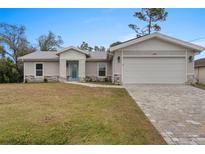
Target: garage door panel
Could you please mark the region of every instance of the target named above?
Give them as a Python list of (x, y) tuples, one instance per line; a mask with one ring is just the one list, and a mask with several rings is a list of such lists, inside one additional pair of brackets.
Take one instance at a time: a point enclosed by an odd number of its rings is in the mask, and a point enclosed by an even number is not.
[(184, 83), (185, 81), (185, 58), (180, 57), (182, 58), (124, 58), (123, 75), (123, 82), (126, 83)]

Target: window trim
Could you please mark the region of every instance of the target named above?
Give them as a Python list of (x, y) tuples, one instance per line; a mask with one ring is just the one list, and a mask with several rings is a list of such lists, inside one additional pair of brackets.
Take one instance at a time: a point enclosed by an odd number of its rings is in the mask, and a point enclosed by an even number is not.
[[(34, 62), (34, 70), (35, 78), (40, 78), (44, 77), (44, 63), (40, 62), (36, 62), (35, 64)], [(38, 64), (42, 64), (42, 76), (37, 76), (36, 73), (36, 65)]]
[[(98, 62), (97, 65), (97, 75), (99, 78), (103, 78), (107, 77), (107, 63), (105, 62)], [(100, 69), (99, 65), (101, 64), (105, 64), (105, 69), (106, 67), (105, 72), (105, 76), (99, 76), (99, 67)]]

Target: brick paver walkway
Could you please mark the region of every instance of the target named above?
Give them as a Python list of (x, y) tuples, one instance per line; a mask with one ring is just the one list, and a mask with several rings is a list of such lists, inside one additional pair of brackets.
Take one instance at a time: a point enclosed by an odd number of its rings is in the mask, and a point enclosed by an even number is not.
[(141, 108), (156, 128), (157, 128), (168, 144), (205, 144), (205, 91), (191, 86), (185, 85), (125, 85), (125, 86), (129, 93), (135, 100), (136, 102)]

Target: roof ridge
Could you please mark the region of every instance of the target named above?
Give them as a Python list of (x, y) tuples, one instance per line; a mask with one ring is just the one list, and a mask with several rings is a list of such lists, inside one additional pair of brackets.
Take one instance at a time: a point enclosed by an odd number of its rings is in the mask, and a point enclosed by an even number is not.
[(112, 51), (116, 50), (129, 46), (133, 44), (142, 42), (147, 40), (150, 39), (157, 37), (157, 38), (173, 43), (178, 44), (185, 47), (193, 49), (197, 51), (201, 51), (205, 50), (205, 47), (192, 43), (188, 42), (189, 41), (185, 41), (181, 39), (180, 39), (157, 32), (153, 33), (146, 35), (143, 36), (138, 38), (134, 38), (121, 43), (115, 46), (111, 47), (110, 48), (111, 53)]

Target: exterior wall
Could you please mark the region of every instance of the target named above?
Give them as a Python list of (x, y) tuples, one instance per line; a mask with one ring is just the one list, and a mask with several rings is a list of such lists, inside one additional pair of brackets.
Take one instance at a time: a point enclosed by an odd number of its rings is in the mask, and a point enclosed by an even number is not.
[(85, 65), (86, 55), (74, 50), (70, 49), (68, 52), (64, 52), (59, 55), (60, 62), (59, 67), (59, 74), (60, 78), (59, 76), (60, 81), (65, 81), (67, 77), (67, 73), (66, 64), (67, 61), (78, 61), (79, 63), (79, 74), (78, 72), (79, 76), (79, 80), (82, 81), (84, 80), (85, 76)]
[(97, 78), (97, 62), (90, 62), (86, 61), (86, 74), (85, 72), (86, 76), (91, 76), (89, 77), (93, 76), (96, 76)]
[[(158, 55), (163, 56), (182, 56), (186, 57), (186, 62), (187, 66), (185, 66), (187, 77), (187, 82), (193, 82), (194, 78), (194, 64), (193, 60), (191, 63), (189, 60), (189, 56), (194, 56), (194, 52), (191, 50), (187, 50), (186, 48), (158, 39), (154, 38), (154, 39), (147, 40), (143, 42), (126, 47), (125, 48), (114, 51), (113, 62), (113, 66), (112, 70), (113, 70), (112, 78), (113, 82), (121, 83), (123, 75), (122, 76), (123, 68), (122, 66), (123, 62), (123, 58), (121, 57), (148, 56), (153, 56), (153, 57)], [(120, 62), (118, 62), (118, 56), (120, 56)]]
[(66, 59), (60, 59), (59, 62), (59, 80), (62, 81), (66, 80)]
[[(58, 80), (59, 72), (59, 63), (57, 62), (24, 62), (24, 80), (29, 82), (42, 81), (45, 79), (47, 79), (49, 81), (56, 81)], [(38, 63), (42, 63), (43, 65), (43, 76), (41, 77), (36, 77), (36, 64)]]
[(26, 76), (31, 75), (35, 76), (35, 63), (33, 62), (24, 62), (24, 75)]
[[(122, 65), (122, 50), (118, 50), (114, 52), (112, 63), (112, 82), (119, 84), (121, 83), (121, 75), (122, 69), (121, 71)], [(118, 57), (120, 57), (120, 61), (118, 63)]]
[(199, 68), (195, 68), (195, 76), (197, 80), (198, 84), (199, 83), (205, 84), (205, 67), (197, 67)]
[(107, 76), (111, 77), (112, 75), (112, 63), (111, 62), (107, 62)]
[(84, 81), (85, 79), (85, 66), (86, 68), (85, 63), (85, 59), (80, 59), (79, 62), (79, 79), (80, 81)]
[(112, 63), (110, 62), (104, 62), (90, 61), (86, 61), (86, 73), (85, 73), (88, 81), (89, 79), (92, 80), (96, 81), (97, 80), (101, 80), (98, 76), (98, 64), (101, 63), (107, 63), (107, 74), (106, 78), (109, 80), (111, 80), (112, 72)]
[(45, 67), (44, 72), (44, 76), (58, 76), (59, 74), (59, 62), (44, 62), (44, 69)]
[(189, 58), (190, 56), (194, 57), (195, 54), (194, 51), (190, 50), (187, 50), (187, 57), (186, 55), (187, 59), (187, 83), (195, 83), (196, 81), (195, 76), (194, 73), (195, 75), (194, 64), (194, 60), (190, 61)]

